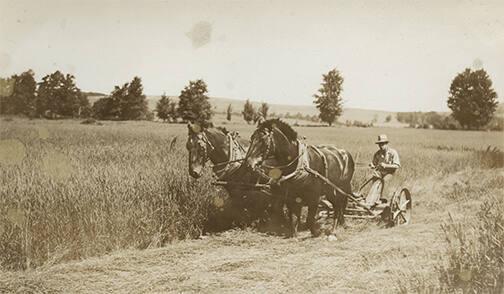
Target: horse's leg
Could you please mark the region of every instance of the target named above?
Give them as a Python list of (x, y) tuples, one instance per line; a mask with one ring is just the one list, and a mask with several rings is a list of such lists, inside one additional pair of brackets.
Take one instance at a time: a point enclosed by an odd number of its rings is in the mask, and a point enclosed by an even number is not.
[[(341, 224), (346, 230), (347, 226), (345, 222), (344, 214), (347, 207), (348, 201), (348, 197), (345, 195), (339, 193), (338, 195), (337, 193), (337, 200), (340, 204), (340, 211), (338, 219), (339, 224)], [(351, 184), (349, 181), (343, 186), (343, 190), (349, 194), (352, 194), (352, 189)]]
[(281, 225), (285, 225), (284, 201), (283, 197), (281, 195), (277, 195), (273, 194), (269, 209), (269, 212), (274, 223)]
[(347, 202), (347, 198), (340, 193), (332, 189), (327, 189), (325, 192), (327, 198), (331, 203), (333, 207), (333, 221), (331, 229), (330, 234), (336, 236), (336, 231), (338, 224), (344, 225), (345, 220), (344, 219), (344, 212), (346, 208)]
[(333, 222), (331, 228), (330, 234), (335, 236), (336, 234), (335, 233), (339, 216), (339, 205), (340, 205), (337, 200), (338, 196), (335, 190), (331, 189), (327, 189), (326, 194), (325, 192), (326, 197), (333, 207)]
[(235, 226), (242, 228), (242, 229), (245, 228), (249, 220), (248, 215), (248, 211), (246, 207), (245, 200), (248, 196), (244, 191), (238, 190), (232, 195), (231, 196), (231, 208), (234, 222)]
[(318, 208), (318, 201), (314, 202), (316, 203), (311, 203), (308, 207), (308, 213), (306, 223), (308, 228), (310, 228), (310, 231), (313, 237), (317, 237), (320, 236), (321, 231), (320, 230), (319, 224), (317, 223), (315, 219)]
[(339, 192), (335, 192), (336, 204), (334, 212), (336, 218), (335, 223), (333, 230), (335, 231), (338, 225), (338, 224), (343, 226), (345, 229), (345, 222), (344, 213), (346, 208), (347, 202), (347, 197)]
[(290, 225), (290, 235), (289, 237), (297, 238), (297, 231), (301, 216), (301, 210), (302, 206), (299, 204), (294, 201), (296, 200), (288, 200), (287, 202), (287, 206), (289, 215)]

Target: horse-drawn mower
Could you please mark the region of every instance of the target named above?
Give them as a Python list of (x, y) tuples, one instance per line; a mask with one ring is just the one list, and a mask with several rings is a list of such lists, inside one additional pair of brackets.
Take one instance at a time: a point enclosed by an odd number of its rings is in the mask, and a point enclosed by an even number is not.
[[(403, 187), (396, 190), (389, 198), (384, 198), (382, 194), (384, 189), (384, 180), (374, 175), (372, 176), (361, 185), (358, 191), (351, 194), (347, 193), (328, 179), (312, 169), (305, 167), (306, 171), (322, 181), (347, 197), (349, 201), (345, 211), (345, 218), (359, 219), (376, 220), (384, 224), (388, 227), (392, 227), (398, 225), (406, 225), (411, 222), (412, 202), (411, 192), (408, 189)], [(222, 186), (240, 186), (246, 189), (254, 189), (261, 190), (265, 193), (272, 194), (268, 192), (270, 185), (266, 184), (248, 184), (236, 182), (217, 181), (212, 184)], [(333, 212), (332, 203), (322, 197), (319, 207), (318, 216), (319, 220), (332, 218)], [(380, 203), (373, 205), (368, 205), (365, 201), (367, 193), (365, 193), (366, 187), (378, 180), (376, 185), (370, 189), (368, 193), (374, 193), (373, 188), (378, 190), (380, 194)]]
[[(345, 213), (345, 218), (376, 220), (383, 223), (388, 227), (399, 225), (406, 225), (411, 222), (412, 200), (410, 191), (404, 187), (396, 190), (392, 195), (387, 198), (383, 197), (384, 180), (374, 175), (373, 175), (362, 184), (356, 193), (349, 194), (342, 191), (338, 191), (346, 195), (349, 200)], [(367, 187), (376, 181), (376, 185), (370, 189), (368, 193), (373, 193), (377, 191), (380, 193), (380, 203), (373, 205), (366, 204), (365, 189)], [(331, 203), (325, 199), (322, 199), (319, 208), (319, 218), (327, 218), (332, 216), (333, 211)], [(315, 171), (313, 175), (337, 190), (342, 190)]]

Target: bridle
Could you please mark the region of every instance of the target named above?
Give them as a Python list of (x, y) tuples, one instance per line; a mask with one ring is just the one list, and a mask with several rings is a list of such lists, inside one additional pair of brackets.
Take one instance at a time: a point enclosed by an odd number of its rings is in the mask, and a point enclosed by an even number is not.
[[(274, 153), (276, 149), (276, 147), (275, 142), (273, 136), (273, 130), (269, 130), (271, 131), (267, 131), (266, 136), (267, 136), (266, 143), (266, 147), (263, 152), (262, 155), (262, 159), (260, 163), (262, 163), (267, 160), (270, 159), (274, 158), (273, 152)], [(271, 156), (270, 154), (271, 152)]]
[[(241, 159), (236, 158), (237, 150), (241, 151), (244, 153), (246, 152), (242, 145), (238, 143), (235, 139), (236, 133), (227, 133), (226, 135), (229, 149), (228, 154), (228, 160), (218, 163), (214, 164), (211, 166), (216, 174), (225, 174), (229, 167), (229, 163), (240, 162), (245, 159), (239, 158)], [(210, 153), (216, 150), (216, 148), (213, 144), (208, 138), (207, 134), (203, 131), (196, 135), (198, 144), (203, 157), (202, 161), (204, 165), (210, 158)], [(225, 166), (219, 170), (214, 169), (221, 166)]]
[[(208, 138), (205, 132), (204, 131), (197, 134), (196, 135), (196, 139), (197, 137), (196, 143), (198, 144), (200, 151), (203, 155), (203, 164), (208, 161), (209, 157), (209, 154), (208, 149), (210, 149), (210, 153), (211, 152), (215, 150), (215, 148), (212, 143)], [(191, 137), (191, 141), (193, 140)]]

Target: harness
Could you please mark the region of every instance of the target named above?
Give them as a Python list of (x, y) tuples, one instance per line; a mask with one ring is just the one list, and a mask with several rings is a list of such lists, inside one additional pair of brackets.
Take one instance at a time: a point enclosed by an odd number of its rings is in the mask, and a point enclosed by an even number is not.
[[(228, 144), (228, 160), (223, 162), (212, 165), (214, 172), (218, 178), (220, 178), (228, 173), (231, 168), (231, 163), (243, 161), (243, 158), (238, 158), (239, 151), (245, 153), (245, 149), (235, 139), (235, 134), (227, 133), (226, 137)], [(208, 152), (207, 148), (209, 147), (213, 152), (216, 148), (208, 138), (205, 132), (202, 132), (201, 139), (204, 143), (203, 147), (204, 159), (205, 163), (209, 158)], [(225, 166), (220, 169), (217, 168), (221, 166)]]
[(322, 158), (324, 169), (324, 174), (323, 176), (327, 178), (328, 176), (328, 166), (327, 159), (324, 153), (320, 151), (320, 150), (318, 147), (311, 145), (308, 146), (317, 153), (318, 156)]
[[(270, 181), (280, 184), (281, 183), (294, 178), (297, 179), (305, 178), (312, 174), (312, 169), (310, 168), (309, 159), (308, 148), (312, 149), (322, 160), (324, 168), (324, 176), (327, 177), (328, 175), (328, 168), (327, 159), (323, 152), (319, 151), (321, 150), (315, 146), (311, 145), (305, 145), (302, 141), (297, 140), (298, 146), (298, 156), (288, 163), (284, 165), (278, 166), (271, 166), (263, 163), (262, 166), (271, 170), (276, 169), (282, 170), (291, 166), (297, 162), (296, 169), (287, 175), (283, 175), (277, 179), (272, 179), (271, 176), (267, 175), (263, 172), (259, 170), (262, 175), (270, 179)], [(268, 144), (267, 152), (270, 148), (270, 144)]]

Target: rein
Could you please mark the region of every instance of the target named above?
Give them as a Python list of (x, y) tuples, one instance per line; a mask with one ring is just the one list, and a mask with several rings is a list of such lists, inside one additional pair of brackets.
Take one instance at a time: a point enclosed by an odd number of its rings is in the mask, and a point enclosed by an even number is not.
[[(290, 167), (292, 165), (298, 161), (304, 154), (304, 149), (302, 153), (301, 151), (293, 160), (288, 163), (284, 165), (274, 166), (268, 165), (263, 163), (263, 164), (260, 165), (262, 166), (269, 169), (282, 169)], [(269, 157), (266, 159), (274, 159), (274, 157)], [(300, 144), (300, 142), (297, 143)]]
[[(217, 174), (224, 174), (228, 169), (230, 163), (240, 162), (245, 159), (236, 159), (236, 148), (240, 149), (244, 152), (244, 148), (234, 139), (232, 134), (228, 133), (226, 136), (229, 143), (228, 160), (226, 161), (211, 165), (211, 168), (216, 168), (221, 166), (225, 167), (219, 170), (213, 172)], [(216, 149), (212, 142), (208, 138), (204, 131), (201, 138), (205, 145), (204, 156), (205, 154), (204, 160), (205, 162), (209, 160), (209, 155), (206, 149), (208, 145), (212, 151)]]
[(212, 168), (224, 165), (226, 165), (230, 163), (241, 162), (245, 160), (246, 159), (238, 159), (234, 160), (231, 160), (215, 164), (212, 164), (211, 166)]

